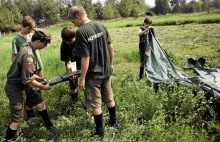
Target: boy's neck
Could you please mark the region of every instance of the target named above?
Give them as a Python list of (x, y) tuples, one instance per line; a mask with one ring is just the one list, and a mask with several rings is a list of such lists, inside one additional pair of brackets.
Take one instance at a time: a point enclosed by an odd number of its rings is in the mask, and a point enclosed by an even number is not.
[(20, 30), (22, 36), (25, 37), (26, 37), (30, 34), (25, 34), (21, 28), (21, 32)]

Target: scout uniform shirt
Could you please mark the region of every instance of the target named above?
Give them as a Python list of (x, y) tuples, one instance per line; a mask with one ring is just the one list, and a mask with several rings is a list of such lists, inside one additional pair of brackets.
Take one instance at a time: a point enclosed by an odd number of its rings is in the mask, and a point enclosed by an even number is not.
[(36, 70), (37, 58), (35, 50), (31, 44), (30, 45), (30, 42), (28, 46), (24, 46), (22, 50), (18, 53), (11, 66), (8, 73), (7, 74), (7, 81), (9, 82), (18, 83), (22, 83), (25, 85), (34, 80), (33, 74), (34, 74)]

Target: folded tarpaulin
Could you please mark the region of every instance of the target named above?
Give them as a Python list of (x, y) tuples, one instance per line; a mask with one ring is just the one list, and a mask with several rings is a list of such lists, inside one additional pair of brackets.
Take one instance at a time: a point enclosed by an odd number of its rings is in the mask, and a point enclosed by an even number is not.
[(218, 102), (220, 102), (220, 69), (216, 68), (204, 68), (197, 62), (194, 68), (194, 69), (197, 73), (198, 74), (197, 78), (202, 89), (207, 93), (212, 94), (215, 99), (217, 99)]

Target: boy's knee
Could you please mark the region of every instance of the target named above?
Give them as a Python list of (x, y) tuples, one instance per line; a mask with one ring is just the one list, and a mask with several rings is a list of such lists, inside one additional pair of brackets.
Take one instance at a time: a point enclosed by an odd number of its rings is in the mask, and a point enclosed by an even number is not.
[(23, 122), (13, 122), (10, 124), (10, 128), (13, 130), (17, 130), (18, 128), (22, 123)]
[(41, 111), (46, 109), (46, 105), (44, 101), (43, 101), (37, 105), (38, 111)]
[(107, 107), (110, 108), (115, 106), (115, 102), (114, 99), (109, 103), (108, 102)]

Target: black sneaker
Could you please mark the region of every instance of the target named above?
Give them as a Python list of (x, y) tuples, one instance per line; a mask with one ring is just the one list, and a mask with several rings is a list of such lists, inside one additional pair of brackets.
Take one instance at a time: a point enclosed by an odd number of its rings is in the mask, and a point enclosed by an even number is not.
[(111, 117), (109, 121), (108, 122), (108, 126), (117, 128), (118, 126), (118, 125), (116, 121), (116, 117), (112, 118)]
[(97, 136), (99, 140), (103, 140), (104, 136), (104, 128), (96, 128), (96, 131), (95, 136)]
[(71, 94), (72, 101), (74, 102), (74, 103), (78, 101), (78, 93), (74, 94)]
[(48, 134), (48, 135), (59, 136), (60, 134), (60, 130), (53, 126), (47, 128)]
[(78, 98), (73, 98), (72, 100), (75, 104), (78, 100)]
[(109, 120), (108, 126), (118, 128), (118, 124), (116, 123), (111, 123)]
[(12, 142), (16, 141), (17, 137), (18, 139), (19, 133), (17, 131), (15, 135), (12, 139), (6, 140), (8, 139), (4, 139), (4, 142)]

